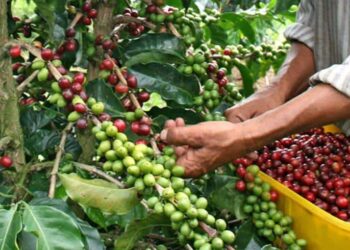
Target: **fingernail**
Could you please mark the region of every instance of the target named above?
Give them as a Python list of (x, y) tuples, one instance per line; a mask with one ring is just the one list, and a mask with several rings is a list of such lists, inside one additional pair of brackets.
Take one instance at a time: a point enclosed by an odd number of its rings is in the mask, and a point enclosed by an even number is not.
[(168, 130), (166, 129), (165, 129), (161, 131), (160, 138), (162, 141), (166, 142)]

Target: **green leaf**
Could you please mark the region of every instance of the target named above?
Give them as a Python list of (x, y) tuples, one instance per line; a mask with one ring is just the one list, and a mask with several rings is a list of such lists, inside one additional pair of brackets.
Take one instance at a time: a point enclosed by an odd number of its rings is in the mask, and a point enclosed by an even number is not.
[(130, 66), (135, 64), (144, 63), (156, 62), (163, 63), (180, 63), (184, 61), (184, 57), (186, 52), (186, 47), (182, 39), (177, 38), (173, 35), (166, 33), (156, 33), (154, 34), (147, 34), (140, 37), (139, 39), (133, 40), (124, 48), (124, 55), (127, 59), (126, 66)]
[(55, 0), (34, 0), (36, 7), (36, 13), (43, 18), (48, 26), (48, 29), (43, 31), (48, 33), (48, 40), (53, 41), (57, 46), (65, 37), (65, 31), (68, 26), (68, 16), (66, 10), (65, 11), (66, 0), (57, 1)]
[(167, 106), (167, 104), (158, 93), (151, 93), (150, 98), (147, 102), (144, 102), (142, 106), (143, 110), (148, 112), (149, 111), (154, 107), (163, 108)]
[(17, 212), (17, 205), (10, 207), (10, 210), (0, 209), (0, 250), (7, 250), (11, 249), (12, 250), (19, 249), (17, 243), (17, 236), (18, 234), (22, 229), (21, 215)]
[(269, 244), (264, 246), (260, 249), (263, 250), (281, 250), (279, 248), (272, 246), (274, 245)]
[(300, 1), (298, 0), (278, 0), (275, 7), (275, 13), (287, 13), (291, 6), (294, 5), (298, 5)]
[(240, 71), (243, 81), (243, 95), (247, 97), (254, 93), (254, 80), (249, 69), (243, 64), (237, 60), (234, 60), (233, 63), (238, 69)]
[(87, 215), (89, 219), (98, 225), (103, 228), (105, 228), (107, 227), (106, 223), (106, 219), (104, 215), (101, 211), (101, 210), (96, 208), (88, 207), (83, 206), (84, 211), (86, 215)]
[(86, 87), (86, 91), (88, 95), (105, 104), (105, 112), (109, 113), (111, 116), (115, 117), (119, 117), (123, 116), (123, 112), (125, 111), (118, 97), (114, 92), (111, 87), (107, 85), (107, 84), (104, 80), (100, 79), (96, 79), (94, 80), (89, 82)]
[(242, 219), (246, 217), (242, 209), (243, 205), (245, 201), (245, 195), (239, 192), (234, 188), (235, 182), (231, 182), (220, 188), (218, 189), (213, 192), (210, 197), (211, 203), (215, 208), (221, 210), (225, 209), (233, 215), (238, 219)]
[(170, 65), (166, 64), (152, 63), (147, 64), (140, 64), (132, 66), (129, 70), (132, 74), (136, 76), (138, 80), (138, 86), (145, 89), (150, 92), (156, 92), (160, 94), (165, 100), (172, 100), (182, 105), (191, 105), (193, 102), (193, 97), (199, 95), (199, 80), (194, 76), (186, 76), (177, 71), (177, 69)]
[(236, 247), (237, 250), (261, 250), (262, 247), (268, 243), (264, 240), (260, 239), (256, 234), (255, 228), (251, 220), (249, 220), (243, 224), (239, 229), (236, 235), (236, 239), (235, 243)]
[(128, 226), (126, 231), (121, 235), (117, 238), (115, 249), (118, 250), (129, 250), (133, 249), (133, 247), (137, 242), (140, 239), (146, 235), (152, 232), (155, 228), (165, 226), (169, 226), (169, 221), (167, 217), (160, 215), (152, 214), (150, 215), (144, 219), (139, 221), (135, 221)]
[(223, 187), (228, 184), (234, 183), (237, 181), (237, 177), (229, 176), (230, 175), (216, 174), (210, 174), (210, 177), (205, 186), (204, 191), (205, 194), (208, 195), (212, 194), (215, 191)]
[(229, 12), (221, 14), (220, 19), (220, 20), (224, 21), (228, 21), (232, 22), (233, 26), (235, 30), (240, 30), (244, 36), (248, 38), (250, 42), (254, 42), (256, 38), (255, 37), (255, 31), (248, 20), (244, 17), (241, 15), (232, 12)]
[(36, 236), (37, 240), (37, 250), (43, 250), (74, 249), (84, 249), (82, 238), (78, 227), (75, 222), (70, 216), (59, 210), (53, 207), (45, 206), (32, 206), (25, 204), (23, 213), (23, 217), (24, 231), (29, 232)]
[(167, 0), (165, 1), (166, 5), (167, 5), (175, 7), (181, 9), (183, 8), (183, 5), (182, 0)]
[(213, 44), (217, 44), (224, 47), (230, 43), (229, 39), (228, 41), (228, 36), (226, 31), (223, 28), (216, 24), (211, 24), (208, 26), (210, 33), (209, 31), (210, 36), (209, 34), (210, 39)]
[(148, 214), (147, 210), (145, 208), (142, 204), (138, 204), (128, 213), (124, 215), (116, 215), (106, 216), (106, 222), (107, 226), (116, 225), (118, 225), (122, 227), (126, 227), (128, 225), (132, 222), (136, 220), (140, 220), (146, 218)]
[[(25, 146), (30, 155), (38, 155), (40, 154), (46, 157), (55, 153), (56, 146), (59, 145), (61, 135), (58, 131), (45, 129), (38, 130), (32, 135), (28, 138), (25, 137)], [(74, 159), (78, 158), (81, 152), (81, 148), (75, 137), (69, 134), (65, 146), (65, 152), (73, 155)]]
[(185, 120), (186, 124), (196, 124), (203, 121), (202, 117), (197, 113), (191, 110), (178, 108), (174, 108), (166, 107), (161, 109), (156, 107), (149, 112), (148, 113), (153, 119), (153, 123), (152, 125), (156, 127), (160, 130), (163, 129), (165, 122), (170, 119), (175, 119), (179, 117), (183, 118)]
[(120, 214), (124, 214), (130, 211), (138, 202), (137, 196), (137, 192), (134, 188), (126, 189), (119, 189), (116, 185), (101, 179), (97, 179), (87, 180), (82, 178), (75, 174), (61, 174), (60, 177), (62, 183), (65, 188), (68, 195), (71, 199), (85, 206), (93, 207), (94, 208), (98, 208), (105, 212), (115, 213)]
[(25, 106), (21, 111), (20, 121), (25, 134), (27, 135), (33, 133), (49, 124), (56, 116), (56, 112), (48, 110), (43, 110), (35, 111), (32, 106)]
[(88, 250), (104, 250), (105, 248), (100, 236), (98, 230), (93, 227), (88, 223), (82, 220), (76, 216), (67, 204), (67, 203), (62, 200), (58, 199), (50, 199), (46, 197), (42, 198), (37, 198), (33, 199), (30, 203), (32, 205), (44, 205), (53, 207), (60, 210), (68, 215), (73, 219), (74, 219), (77, 224), (79, 227), (81, 232), (85, 239), (85, 248)]

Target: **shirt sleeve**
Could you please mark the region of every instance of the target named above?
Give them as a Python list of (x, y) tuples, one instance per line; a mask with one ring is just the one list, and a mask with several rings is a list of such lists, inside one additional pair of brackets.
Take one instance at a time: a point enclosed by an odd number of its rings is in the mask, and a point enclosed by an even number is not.
[(297, 15), (297, 22), (291, 26), (287, 28), (284, 34), (285, 37), (290, 40), (296, 40), (306, 45), (313, 50), (315, 41), (314, 42), (315, 32), (313, 28), (314, 26), (314, 18), (315, 14), (314, 5), (312, 0), (302, 0), (299, 6), (299, 9)]
[(338, 90), (343, 93), (350, 97), (350, 56), (348, 56), (346, 60), (341, 64), (337, 64), (333, 65), (330, 67), (322, 70), (313, 75), (310, 79), (310, 84), (314, 85), (318, 83), (326, 83), (331, 85)]
[[(313, 75), (310, 79), (311, 85), (315, 85), (319, 83), (324, 83), (329, 84), (335, 88), (339, 91), (345, 94), (350, 97), (350, 56), (348, 56), (346, 60), (341, 64), (335, 64), (328, 68), (322, 70)], [(345, 121), (340, 121), (335, 124), (344, 131), (348, 135), (350, 135), (350, 119)]]

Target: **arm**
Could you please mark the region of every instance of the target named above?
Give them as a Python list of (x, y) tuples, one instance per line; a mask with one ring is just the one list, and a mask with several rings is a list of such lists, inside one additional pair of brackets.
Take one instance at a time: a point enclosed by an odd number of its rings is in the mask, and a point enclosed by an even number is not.
[(292, 41), (300, 41), (298, 42), (294, 42), (281, 69), (273, 80), (271, 85), (260, 91), (238, 105), (227, 110), (225, 114), (228, 120), (232, 122), (241, 122), (258, 116), (281, 105), (291, 98), (303, 92), (307, 87), (308, 78), (312, 75), (315, 70), (312, 48), (314, 47), (314, 32), (313, 28), (315, 24), (315, 4), (313, 0), (302, 0), (297, 15), (297, 22), (288, 28), (285, 33), (286, 38)]
[(267, 86), (239, 104), (225, 111), (225, 114), (228, 120), (232, 122), (241, 122), (258, 116), (265, 112), (275, 108), (307, 89), (309, 77), (315, 72), (315, 64), (312, 50), (302, 43), (297, 42), (293, 42), (290, 50), (285, 61), (282, 66), (277, 75), (273, 80), (271, 85)]
[(290, 134), (304, 131), (312, 128), (317, 127), (338, 121), (348, 119), (350, 118), (350, 98), (333, 87), (327, 84), (320, 84), (315, 87), (295, 98), (278, 108), (270, 111), (261, 116), (249, 121), (242, 123), (245, 134), (249, 136), (245, 139), (247, 143), (246, 146), (248, 148), (257, 149), (277, 139)]
[(208, 122), (193, 126), (172, 128), (162, 131), (161, 138), (169, 144), (180, 145), (188, 145), (189, 147), (186, 152), (178, 156), (178, 163), (186, 167), (186, 175), (190, 177), (197, 177), (214, 169), (219, 166), (256, 149), (286, 135), (333, 122), (345, 119), (350, 117), (350, 99), (330, 85), (320, 84), (283, 105), (260, 116), (242, 123), (235, 124), (228, 122)]

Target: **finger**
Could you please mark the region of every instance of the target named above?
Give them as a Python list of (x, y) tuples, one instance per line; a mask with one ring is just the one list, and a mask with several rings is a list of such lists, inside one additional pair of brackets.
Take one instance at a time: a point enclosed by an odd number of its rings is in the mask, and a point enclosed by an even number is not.
[(231, 117), (226, 117), (229, 122), (234, 123), (239, 123), (243, 122), (242, 119), (236, 116), (229, 116)]
[(183, 118), (176, 118), (175, 123), (176, 121), (176, 126), (179, 127), (184, 127), (185, 126), (185, 122)]
[(188, 146), (177, 146), (179, 147), (175, 147), (175, 152), (177, 156), (177, 157), (181, 157), (184, 153), (185, 154), (188, 149)]
[(176, 127), (176, 122), (173, 120), (167, 120), (165, 123), (164, 128), (169, 128)]
[(207, 173), (208, 169), (205, 168), (206, 164), (202, 162), (203, 156), (203, 150), (201, 149), (195, 149), (189, 148), (186, 152), (182, 157), (178, 158), (177, 164), (184, 167), (185, 169), (185, 177), (192, 178), (197, 178)]
[(161, 139), (165, 142), (172, 145), (182, 146), (183, 145), (187, 145), (193, 147), (200, 147), (201, 145), (202, 137), (202, 133), (200, 128), (200, 124), (195, 126), (179, 127), (166, 129), (161, 132)]

